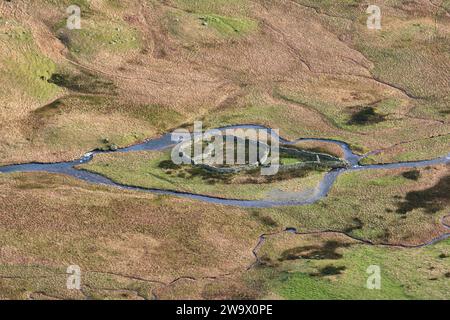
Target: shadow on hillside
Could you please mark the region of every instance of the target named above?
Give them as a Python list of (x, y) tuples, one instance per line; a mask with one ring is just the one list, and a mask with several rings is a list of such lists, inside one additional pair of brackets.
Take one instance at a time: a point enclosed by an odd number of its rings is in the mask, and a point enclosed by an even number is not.
[(328, 276), (338, 275), (342, 274), (342, 272), (346, 270), (346, 267), (345, 266), (341, 266), (337, 267), (332, 265), (327, 265), (326, 267), (320, 268), (318, 273), (310, 273), (311, 276), (319, 277), (323, 277)]
[(335, 251), (339, 248), (346, 248), (352, 245), (348, 243), (342, 243), (335, 241), (327, 241), (321, 246), (315, 245), (295, 247), (296, 248), (289, 249), (283, 252), (278, 260), (280, 261), (302, 259), (314, 259), (318, 260), (327, 259), (334, 259), (334, 260), (342, 258), (342, 254)]
[(398, 208), (397, 208), (396, 212), (401, 214), (405, 214), (417, 208), (421, 208), (425, 209), (425, 212), (431, 214), (435, 213), (443, 208), (450, 203), (450, 174), (440, 179), (440, 180), (437, 184), (429, 188), (424, 190), (414, 191), (408, 192), (403, 200), (397, 204)]

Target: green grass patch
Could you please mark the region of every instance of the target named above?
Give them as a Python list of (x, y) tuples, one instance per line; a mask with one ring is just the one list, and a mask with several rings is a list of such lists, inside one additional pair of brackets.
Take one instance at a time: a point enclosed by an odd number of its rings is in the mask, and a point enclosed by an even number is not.
[(92, 55), (104, 50), (115, 53), (122, 53), (139, 49), (140, 47), (140, 35), (138, 31), (122, 22), (113, 20), (104, 20), (82, 19), (81, 30), (69, 30), (65, 28), (65, 20), (56, 26), (57, 32), (57, 36), (69, 49), (73, 53), (77, 55)]
[(193, 13), (208, 14), (215, 14), (238, 15), (244, 15), (248, 11), (249, 7), (249, 1), (245, 0), (217, 0), (213, 1), (207, 0), (175, 0), (175, 2), (180, 9)]
[[(257, 209), (262, 213), (268, 214), (280, 225), (295, 227), (302, 231), (313, 230), (339, 230), (360, 238), (368, 239), (377, 242), (412, 243), (423, 243), (440, 234), (436, 231), (440, 226), (439, 219), (448, 212), (450, 203), (445, 193), (448, 183), (448, 178), (444, 176), (438, 179), (435, 178), (436, 168), (420, 168), (420, 179), (414, 180), (404, 177), (402, 173), (411, 170), (381, 170), (354, 172), (349, 172), (339, 176), (335, 184), (327, 197), (311, 205), (295, 207), (285, 207), (274, 209)], [(435, 179), (432, 184), (429, 179)]]
[(55, 63), (50, 59), (41, 53), (34, 42), (31, 32), (14, 21), (9, 21), (8, 25), (2, 26), (0, 33), (0, 42), (12, 51), (8, 54), (0, 56), (0, 63), (3, 67), (3, 71), (1, 77), (3, 96), (8, 96), (13, 92), (18, 90), (27, 96), (35, 99), (40, 102), (48, 100), (59, 92), (59, 88), (56, 86), (47, 82), (56, 69)]
[(338, 1), (328, 0), (293, 0), (300, 4), (308, 7), (313, 8), (319, 12), (326, 13), (330, 15), (335, 16), (352, 19), (356, 18), (360, 12), (359, 7), (362, 1), (360, 0), (342, 0)]
[(134, 153), (97, 155), (93, 161), (80, 167), (83, 169), (102, 174), (116, 181), (124, 184), (144, 187), (165, 189), (230, 198), (251, 199), (262, 199), (273, 190), (299, 191), (315, 187), (322, 177), (323, 172), (316, 172), (308, 170), (298, 170), (293, 173), (279, 173), (279, 175), (264, 177), (259, 175), (259, 170), (255, 170), (255, 173), (225, 174), (210, 172), (200, 168), (189, 165), (174, 165), (171, 160), (169, 152), (132, 152)]
[(384, 163), (404, 161), (425, 160), (445, 156), (450, 152), (448, 147), (450, 140), (450, 134), (436, 137), (427, 139), (420, 139), (410, 142), (402, 144), (402, 145), (371, 156), (367, 159), (363, 159), (362, 164), (378, 163)]
[(205, 27), (211, 27), (215, 29), (218, 33), (224, 36), (238, 36), (252, 31), (257, 29), (257, 22), (253, 20), (241, 18), (235, 18), (217, 15), (210, 14), (208, 15), (200, 15), (199, 19)]
[[(285, 235), (268, 239), (260, 250), (259, 255), (264, 257), (265, 266), (259, 270), (261, 278), (271, 278), (269, 287), (269, 291), (286, 299), (449, 299), (449, 294), (446, 273), (450, 265), (450, 259), (438, 257), (448, 255), (450, 241), (446, 240), (429, 247), (417, 249), (406, 249), (378, 247), (355, 243), (343, 246), (339, 249), (339, 255), (329, 257), (307, 258), (293, 258), (289, 260), (280, 260), (282, 253), (296, 245), (303, 245), (306, 239), (302, 236), (290, 235)], [(381, 276), (381, 289), (367, 289), (366, 285), (368, 277), (367, 268), (372, 265), (380, 266)], [(336, 241), (342, 241), (331, 239), (325, 235), (321, 237), (317, 236), (309, 240), (307, 248), (319, 248)]]
[(281, 155), (280, 160), (281, 165), (285, 165), (294, 164), (301, 162), (299, 158), (286, 156), (282, 156)]

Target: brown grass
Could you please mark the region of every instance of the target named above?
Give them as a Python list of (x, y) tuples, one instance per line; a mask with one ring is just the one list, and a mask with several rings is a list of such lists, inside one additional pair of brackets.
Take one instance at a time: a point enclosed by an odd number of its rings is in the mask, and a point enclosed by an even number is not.
[(244, 270), (253, 260), (252, 249), (258, 236), (264, 230), (261, 223), (242, 209), (216, 206), (212, 215), (210, 207), (200, 206), (194, 201), (161, 197), (140, 193), (125, 192), (105, 187), (91, 186), (64, 176), (36, 173), (32, 174), (17, 174), (1, 176), (1, 238), (2, 243), (1, 266), (10, 266), (9, 272), (19, 272), (12, 267), (35, 265), (56, 270), (65, 270), (69, 264), (78, 264), (89, 276), (95, 271), (140, 278), (167, 283), (179, 277), (212, 277)]
[[(427, 0), (403, 1), (378, 1), (383, 11), (383, 32), (370, 32), (365, 27), (367, 1), (355, 1), (351, 6), (301, 0), (249, 0), (217, 1), (204, 7), (182, 0), (80, 1), (86, 30), (69, 32), (64, 31), (65, 9), (72, 1), (35, 0), (31, 1), (0, 1), (0, 85), (0, 164), (35, 161), (57, 161), (75, 158), (94, 148), (104, 147), (104, 138), (120, 146), (125, 146), (202, 118), (208, 126), (252, 122), (279, 128), (284, 137), (328, 137), (347, 141), (359, 152), (381, 150), (370, 161), (414, 160), (448, 153), (449, 91), (448, 44), (450, 25), (445, 11), (435, 22), (436, 5)], [(245, 210), (218, 206), (204, 206), (192, 201), (127, 192), (91, 186), (63, 176), (44, 174), (0, 175), (0, 239), (2, 244), (0, 261), (9, 268), (5, 273), (21, 277), (0, 280), (1, 298), (114, 297), (151, 298), (153, 288), (163, 297), (257, 297), (261, 287), (242, 283), (242, 279), (179, 281), (172, 291), (144, 280), (137, 285), (132, 279), (111, 275), (91, 275), (84, 293), (72, 294), (60, 289), (65, 277), (54, 276), (70, 263), (78, 263), (83, 269), (114, 272), (167, 282), (184, 275), (200, 277), (242, 270), (252, 259), (250, 250), (263, 226)], [(424, 171), (430, 179), (387, 188), (370, 184), (371, 179), (383, 184), (389, 172), (363, 173), (369, 193), (358, 184), (335, 188), (326, 200), (314, 206), (264, 211), (268, 217), (279, 215), (274, 223), (312, 228), (347, 228), (353, 226), (355, 216), (362, 214), (366, 226), (374, 227), (378, 235), (365, 228), (359, 235), (377, 239), (387, 230), (387, 240), (414, 243), (442, 233), (435, 216), (427, 216), (419, 209), (404, 221), (385, 212), (386, 204), (396, 209), (387, 190), (393, 190), (403, 198), (407, 192), (431, 188), (443, 174), (441, 169)], [(209, 14), (255, 22), (257, 27), (231, 35), (201, 24), (197, 16)], [(383, 114), (383, 122), (365, 125), (350, 125), (348, 121), (354, 112), (370, 105)], [(55, 73), (65, 73), (73, 78), (82, 75), (79, 88), (58, 86), (47, 81)], [(52, 277), (29, 282), (31, 264), (50, 269)], [(340, 152), (333, 147), (310, 143), (304, 145)], [(93, 91), (91, 81), (110, 84)], [(127, 38), (129, 42), (116, 45), (111, 38)], [(376, 215), (385, 215), (390, 218), (380, 224)], [(77, 40), (90, 50), (77, 50)]]
[[(123, 2), (119, 5), (104, 1), (96, 1), (82, 8), (88, 35), (91, 24), (102, 28), (111, 22), (111, 33), (123, 32), (125, 38), (132, 30), (136, 35), (137, 47), (114, 49), (114, 45), (86, 38), (84, 42), (99, 46), (94, 50), (81, 54), (71, 51), (70, 37), (78, 37), (75, 31), (69, 34), (69, 44), (60, 40), (65, 18), (65, 2), (58, 5), (51, 1), (32, 1), (28, 3), (1, 3), (5, 18), (10, 26), (1, 25), (2, 31), (11, 27), (11, 23), (29, 33), (32, 40), (17, 43), (13, 38), (2, 37), (2, 50), (13, 47), (13, 52), (3, 52), (25, 65), (32, 63), (29, 56), (21, 56), (21, 52), (33, 51), (49, 59), (58, 70), (66, 70), (70, 73), (88, 72), (115, 85), (112, 101), (121, 105), (159, 105), (169, 114), (173, 112), (181, 115), (182, 119), (175, 117), (168, 127), (159, 126), (143, 117), (136, 119), (131, 112), (108, 118), (89, 112), (62, 114), (59, 121), (46, 120), (44, 124), (57, 137), (51, 140), (26, 120), (34, 110), (65, 94), (68, 90), (50, 86), (47, 96), (38, 98), (20, 82), (9, 88), (3, 100), (7, 107), (1, 117), (6, 123), (1, 129), (1, 163), (70, 159), (98, 145), (98, 136), (112, 135), (118, 127), (118, 139), (132, 143), (140, 139), (125, 139), (137, 127), (140, 134), (151, 136), (160, 131), (207, 116), (206, 121), (215, 113), (223, 115), (217, 122), (226, 123), (226, 117), (235, 114), (234, 108), (277, 106), (294, 117), (289, 123), (270, 112), (265, 120), (253, 117), (255, 122), (268, 124), (281, 129), (285, 135), (319, 136), (340, 138), (366, 150), (377, 149), (412, 138), (420, 139), (448, 131), (448, 124), (436, 122), (437, 112), (424, 111), (428, 104), (408, 96), (400, 74), (380, 75), (382, 81), (373, 78), (379, 67), (376, 57), (368, 57), (359, 51), (369, 46), (360, 39), (374, 39), (375, 50), (405, 38), (403, 33), (417, 29), (411, 38), (413, 47), (428, 39), (428, 33), (422, 35), (414, 24), (420, 24), (428, 28), (434, 23), (430, 17), (437, 9), (426, 1), (413, 2), (420, 8), (420, 17), (410, 11), (411, 6), (384, 3), (386, 39), (382, 41), (364, 29), (364, 3), (349, 7), (347, 11), (333, 9), (340, 18), (331, 18), (331, 8), (322, 8), (316, 12), (304, 1), (281, 1), (277, 2), (241, 0), (200, 7), (184, 1), (153, 1)], [(369, 128), (343, 127), (351, 108), (387, 99), (398, 99), (398, 107), (389, 111), (389, 121)], [(208, 13), (227, 17), (257, 21), (258, 29), (235, 37), (218, 36), (209, 26), (202, 26), (196, 15)], [(68, 144), (66, 135), (75, 136), (76, 132), (60, 132), (61, 126), (87, 131), (95, 127), (92, 136), (81, 139), (78, 144)], [(443, 42), (448, 35), (449, 24), (440, 19), (437, 26)], [(431, 109), (442, 110), (442, 102), (437, 95)], [(434, 70), (427, 63), (425, 71), (441, 75), (445, 68)], [(416, 76), (412, 87), (421, 86), (424, 79)], [(234, 122), (249, 122), (246, 118), (238, 115), (233, 118)], [(4, 74), (0, 80), (5, 85), (13, 74)], [(446, 90), (445, 80), (436, 87)], [(177, 24), (184, 29), (177, 33)], [(351, 14), (356, 21), (347, 20)], [(433, 43), (423, 42), (425, 48)], [(35, 134), (41, 139), (32, 139)]]

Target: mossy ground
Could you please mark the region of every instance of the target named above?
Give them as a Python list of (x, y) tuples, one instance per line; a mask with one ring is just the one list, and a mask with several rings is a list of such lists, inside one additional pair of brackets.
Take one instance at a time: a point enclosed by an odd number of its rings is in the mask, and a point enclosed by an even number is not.
[(9, 96), (14, 96), (19, 90), (25, 98), (34, 99), (40, 103), (44, 102), (57, 94), (59, 90), (58, 87), (47, 82), (57, 67), (53, 61), (41, 53), (35, 43), (32, 35), (29, 29), (15, 21), (6, 19), (0, 21), (0, 43), (2, 43), (2, 52), (0, 63), (3, 67), (2, 80), (3, 85), (1, 87), (2, 93), (0, 98), (4, 99)]
[(258, 30), (258, 21), (255, 20), (248, 16), (246, 8), (247, 4), (246, 1), (231, 1), (227, 3), (223, 2), (213, 3), (205, 1), (193, 2), (179, 1), (179, 10), (173, 10), (167, 13), (166, 20), (166, 26), (170, 33), (184, 43), (185, 46), (193, 48), (201, 44), (211, 44), (225, 40), (231, 40), (236, 39), (250, 35)]
[(446, 187), (448, 183), (448, 168), (445, 166), (418, 168), (420, 177), (416, 180), (403, 176), (409, 169), (387, 170), (374, 170), (345, 173), (339, 177), (327, 197), (312, 205), (271, 209), (252, 209), (257, 212), (269, 215), (277, 224), (297, 228), (302, 231), (333, 230), (346, 232), (352, 236), (373, 241), (385, 243), (420, 244), (428, 241), (447, 231), (441, 226), (440, 218), (448, 213), (449, 199), (444, 196)]
[(178, 166), (171, 163), (170, 152), (132, 152), (134, 153), (97, 155), (92, 162), (80, 166), (80, 168), (105, 175), (115, 181), (124, 184), (143, 187), (164, 189), (229, 198), (248, 199), (265, 199), (272, 190), (280, 190), (292, 192), (297, 192), (316, 188), (324, 173), (323, 171), (297, 170), (297, 172), (282, 173), (272, 176), (261, 176), (258, 169), (253, 173), (227, 174), (212, 173), (200, 168), (196, 168), (189, 165)]
[[(41, 173), (19, 173), (0, 176), (0, 188), (2, 192), (0, 219), (2, 254), (0, 258), (0, 282), (2, 298), (28, 299), (30, 294), (37, 298), (53, 297), (83, 299), (87, 297), (102, 298), (153, 298), (150, 290), (183, 276), (213, 276), (244, 269), (254, 260), (250, 250), (255, 240), (267, 227), (241, 209), (217, 206), (214, 214), (209, 213), (210, 207), (199, 206), (198, 202), (148, 194), (136, 194), (102, 186), (91, 185), (60, 175)], [(82, 292), (66, 290), (67, 266), (76, 264), (81, 267)]]
[(123, 23), (117, 21), (105, 20), (95, 20), (83, 19), (83, 27), (79, 30), (74, 29), (69, 31), (65, 29), (65, 25), (57, 30), (58, 36), (61, 40), (66, 43), (71, 52), (76, 55), (84, 55), (86, 56), (95, 54), (102, 50), (110, 51), (119, 53), (139, 49), (140, 43), (139, 41), (140, 37), (139, 33)]
[[(209, 128), (238, 123), (259, 123), (278, 129), (286, 138), (311, 137), (334, 138), (348, 142), (356, 152), (382, 151), (363, 161), (382, 162), (425, 159), (448, 154), (449, 87), (449, 25), (448, 20), (449, 0), (439, 8), (426, 1), (382, 1), (382, 31), (366, 30), (366, 2), (354, 0), (336, 2), (303, 0), (289, 1), (201, 0), (137, 1), (35, 0), (31, 1), (3, 1), (0, 22), (0, 105), (1, 126), (0, 163), (61, 161), (76, 158), (94, 148), (109, 148), (113, 145), (125, 146), (202, 118)], [(19, 267), (49, 264), (57, 273), (75, 259), (85, 268), (118, 271), (151, 278), (162, 276), (167, 282), (181, 275), (201, 276), (246, 269), (259, 234), (292, 225), (301, 230), (335, 229), (378, 242), (420, 243), (444, 232), (439, 220), (448, 210), (448, 175), (443, 167), (422, 168), (415, 180), (403, 170), (347, 173), (339, 178), (329, 197), (311, 206), (247, 211), (170, 198), (147, 196), (88, 186), (68, 178), (44, 174), (2, 175), (2, 256), (6, 275), (30, 274)], [(344, 248), (346, 264), (318, 263), (310, 273), (301, 266), (287, 275), (278, 269), (265, 270), (274, 282), (268, 283), (255, 274), (212, 281), (181, 281), (157, 292), (168, 298), (255, 298), (269, 291), (276, 297), (350, 298), (361, 285), (363, 266), (357, 263), (385, 259), (386, 293), (363, 293), (370, 298), (442, 298), (450, 290), (442, 285), (442, 263), (429, 258), (428, 251), (398, 251), (386, 253), (375, 248)], [(1, 279), (4, 298), (46, 297), (40, 280)], [(128, 159), (140, 175), (155, 171), (146, 164), (141, 166), (142, 157), (121, 159), (113, 157), (104, 160), (99, 170), (134, 183), (142, 178), (127, 170), (121, 178), (105, 165), (118, 161), (117, 170), (128, 169)], [(116, 286), (99, 281), (88, 297), (151, 297), (140, 289), (115, 291)], [(81, 6), (83, 30), (65, 30), (66, 8), (73, 3)], [(373, 110), (361, 124), (349, 120), (370, 106)], [(201, 175), (190, 187), (209, 189)], [(63, 75), (67, 81), (47, 81), (57, 74)], [(167, 184), (187, 179), (171, 176)], [(218, 193), (230, 185), (216, 183)], [(51, 290), (49, 295), (70, 297)], [(392, 266), (398, 257), (397, 274)], [(298, 286), (311, 288), (310, 294)]]
[[(305, 236), (290, 234), (285, 234), (277, 236), (270, 237), (262, 247), (259, 253), (263, 260), (263, 266), (255, 271), (264, 280), (271, 279), (268, 294), (286, 299), (448, 299), (449, 282), (447, 273), (450, 266), (450, 261), (447, 256), (449, 240), (444, 241), (428, 247), (416, 249), (406, 249), (371, 246), (357, 243), (344, 237), (331, 234), (326, 234), (318, 236)], [(381, 289), (368, 289), (366, 285), (368, 277), (367, 268), (372, 265), (380, 266), (381, 275)], [(284, 253), (295, 249), (299, 252), (305, 252), (305, 256), (300, 257), (292, 256), (288, 259), (283, 258)], [(329, 252), (334, 254), (320, 256), (320, 252)], [(313, 254), (309, 257), (306, 253)]]

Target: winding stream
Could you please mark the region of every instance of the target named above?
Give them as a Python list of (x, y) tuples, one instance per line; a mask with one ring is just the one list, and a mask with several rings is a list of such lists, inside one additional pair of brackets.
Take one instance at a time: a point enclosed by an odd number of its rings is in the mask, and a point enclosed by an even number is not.
[[(75, 166), (91, 161), (95, 155), (103, 153), (123, 153), (137, 151), (151, 151), (167, 149), (174, 146), (174, 142), (171, 139), (171, 134), (166, 134), (158, 138), (148, 140), (142, 143), (112, 151), (100, 151), (96, 150), (86, 154), (81, 158), (73, 161), (53, 163), (35, 163), (17, 164), (0, 167), (0, 173), (27, 172), (34, 172), (39, 171), (44, 172), (65, 174), (93, 184), (101, 184), (129, 190), (176, 196), (198, 200), (218, 204), (244, 207), (265, 208), (281, 206), (291, 206), (311, 204), (327, 196), (338, 176), (343, 172), (350, 171), (377, 169), (414, 168), (440, 164), (450, 163), (450, 153), (446, 156), (430, 160), (368, 165), (359, 165), (359, 161), (363, 156), (354, 154), (347, 143), (340, 141), (331, 139), (311, 138), (302, 138), (292, 141), (290, 141), (278, 136), (281, 144), (293, 145), (301, 141), (315, 141), (331, 143), (338, 145), (343, 151), (344, 155), (344, 159), (350, 163), (351, 167), (332, 170), (325, 174), (319, 185), (315, 189), (308, 192), (299, 192), (297, 197), (292, 197), (293, 193), (289, 193), (289, 200), (282, 197), (278, 199), (246, 200), (223, 198), (185, 192), (152, 188), (146, 188), (127, 185), (117, 183), (106, 177), (99, 174), (93, 173), (80, 169), (74, 169)], [(269, 128), (257, 125), (235, 125), (218, 128), (219, 130), (244, 128), (245, 129), (252, 128), (257, 129), (270, 130)], [(275, 135), (274, 131), (270, 131), (270, 134)]]

